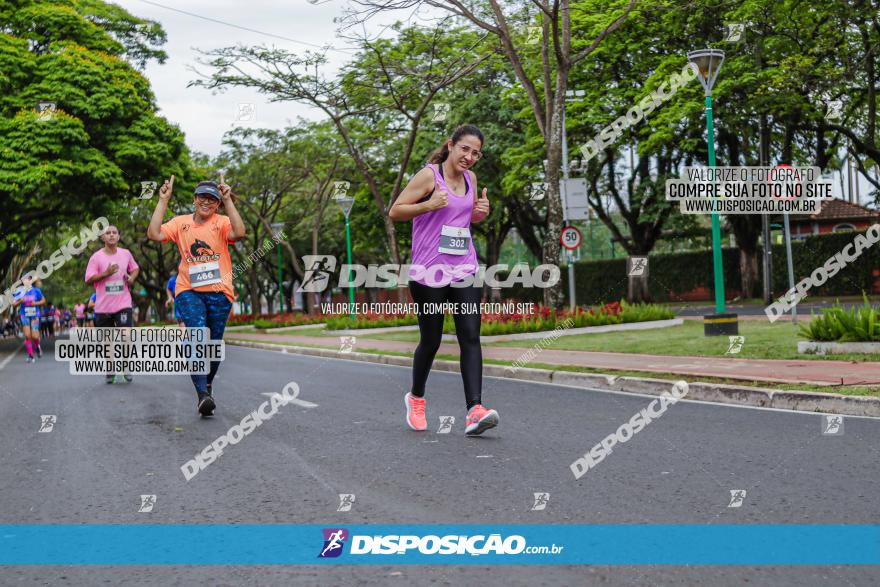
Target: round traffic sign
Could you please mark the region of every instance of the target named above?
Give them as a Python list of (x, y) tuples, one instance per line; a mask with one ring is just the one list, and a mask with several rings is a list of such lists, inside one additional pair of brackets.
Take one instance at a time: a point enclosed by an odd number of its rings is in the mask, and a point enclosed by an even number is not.
[(560, 242), (563, 247), (569, 250), (576, 250), (581, 245), (582, 239), (581, 231), (573, 226), (568, 226), (562, 229), (560, 236)]

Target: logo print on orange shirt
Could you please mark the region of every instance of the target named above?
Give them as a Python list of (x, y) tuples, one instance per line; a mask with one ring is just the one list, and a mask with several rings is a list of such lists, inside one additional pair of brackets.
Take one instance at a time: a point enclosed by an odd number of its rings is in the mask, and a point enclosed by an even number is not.
[(215, 261), (220, 259), (220, 255), (215, 253), (209, 245), (200, 239), (195, 239), (190, 248), (191, 257), (187, 258), (187, 262), (192, 263), (201, 263), (209, 261)]

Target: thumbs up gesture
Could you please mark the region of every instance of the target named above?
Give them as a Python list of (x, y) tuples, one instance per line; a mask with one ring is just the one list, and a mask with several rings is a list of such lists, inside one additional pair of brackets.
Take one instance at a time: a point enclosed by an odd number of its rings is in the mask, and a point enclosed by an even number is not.
[(480, 221), (487, 217), (490, 211), (490, 205), (487, 196), (487, 188), (484, 187), (480, 197), (474, 201), (474, 209), (472, 219), (476, 221)]
[(446, 191), (436, 191), (432, 196), (427, 203), (431, 211), (446, 207), (448, 204), (448, 195)]

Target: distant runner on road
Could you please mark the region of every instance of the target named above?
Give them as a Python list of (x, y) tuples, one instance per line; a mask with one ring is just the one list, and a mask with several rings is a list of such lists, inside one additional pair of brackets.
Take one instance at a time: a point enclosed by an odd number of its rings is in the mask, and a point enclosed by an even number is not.
[[(101, 236), (105, 246), (93, 254), (88, 263), (84, 280), (95, 287), (95, 311), (94, 326), (99, 327), (115, 327), (130, 328), (134, 326), (130, 286), (139, 275), (139, 267), (129, 250), (117, 246), (121, 235), (115, 226), (109, 225)], [(115, 375), (109, 372), (106, 376), (106, 383), (111, 384), (115, 381)], [(132, 376), (126, 373), (123, 377), (127, 383), (132, 381)]]
[(74, 306), (73, 327), (81, 327), (85, 326), (85, 317), (86, 305), (81, 302)]
[(85, 313), (85, 322), (84, 326), (93, 327), (94, 325), (94, 319), (96, 300), (96, 293), (93, 292), (89, 298), (86, 306)]
[(34, 286), (32, 278), (27, 276), (22, 279), (23, 287), (14, 294), (13, 304), (20, 306), (19, 314), (24, 338), (24, 342), (27, 354), (27, 363), (35, 362), (34, 355), (36, 351), (37, 358), (42, 358), (42, 351), (40, 345), (40, 329), (41, 307), (46, 304), (46, 300), (40, 288)]
[(184, 327), (184, 322), (182, 317), (180, 314), (179, 309), (175, 301), (175, 294), (177, 277), (177, 273), (175, 271), (170, 277), (166, 285), (166, 290), (167, 298), (165, 304), (166, 309), (170, 305), (173, 309), (174, 316), (179, 326)]

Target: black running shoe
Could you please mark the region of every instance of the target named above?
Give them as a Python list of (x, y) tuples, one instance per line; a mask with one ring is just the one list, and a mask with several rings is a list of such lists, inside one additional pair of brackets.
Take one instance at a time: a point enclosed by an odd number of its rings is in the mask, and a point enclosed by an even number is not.
[(130, 384), (133, 380), (132, 376), (128, 374), (124, 374), (123, 376), (125, 381)]
[(212, 416), (215, 408), (215, 403), (212, 397), (206, 393), (200, 393), (198, 397), (198, 409), (199, 413), (203, 416)]
[(105, 378), (105, 383), (108, 384), (113, 384), (115, 381), (115, 375), (106, 375)]
[(37, 358), (42, 358), (42, 351), (40, 346), (36, 346), (36, 352)]

